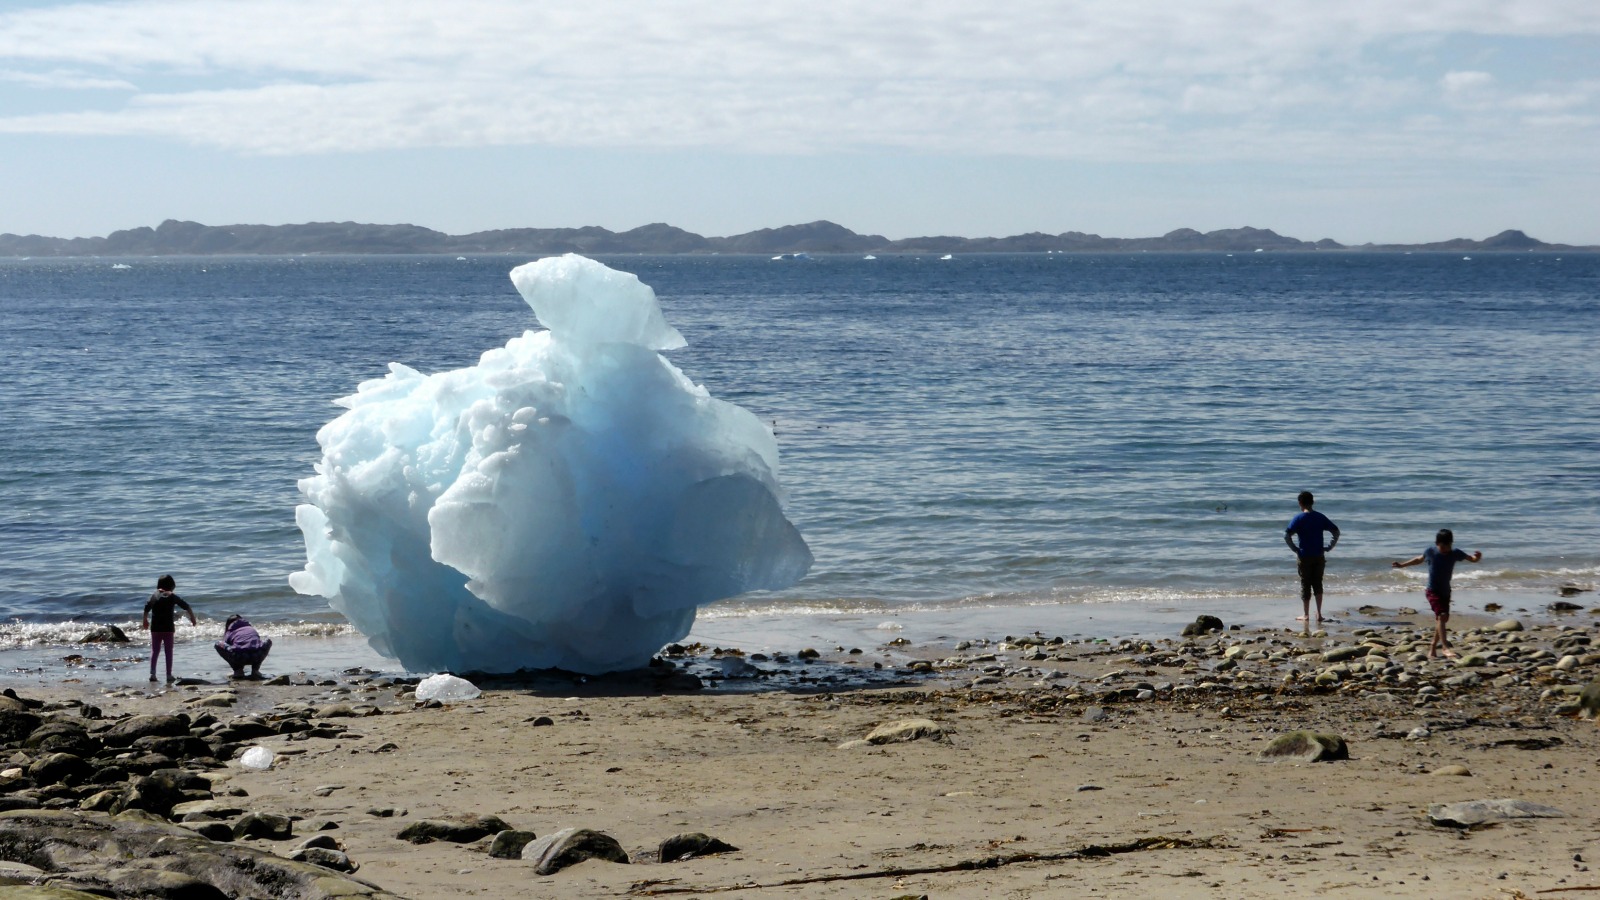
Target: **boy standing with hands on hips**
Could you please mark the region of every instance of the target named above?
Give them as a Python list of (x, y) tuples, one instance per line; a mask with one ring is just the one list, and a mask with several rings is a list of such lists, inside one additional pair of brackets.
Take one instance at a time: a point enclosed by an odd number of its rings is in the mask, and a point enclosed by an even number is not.
[(1449, 645), (1446, 628), (1450, 613), (1451, 579), (1455, 563), (1459, 561), (1478, 563), (1482, 558), (1481, 550), (1469, 554), (1453, 547), (1453, 532), (1448, 528), (1437, 531), (1435, 545), (1412, 559), (1392, 562), (1392, 568), (1403, 568), (1427, 562), (1429, 572), (1425, 595), (1436, 617), (1436, 629), (1428, 654), (1430, 659), (1440, 654), (1448, 658), (1456, 658), (1457, 654)]
[[(1309, 633), (1312, 622), (1310, 602), (1314, 595), (1316, 602), (1316, 624), (1322, 624), (1323, 584), (1327, 552), (1331, 551), (1339, 540), (1340, 530), (1329, 518), (1313, 509), (1314, 497), (1310, 491), (1301, 491), (1296, 498), (1301, 512), (1292, 518), (1284, 532), (1285, 543), (1296, 553), (1304, 613), (1299, 620), (1306, 622), (1305, 629)], [(1331, 542), (1324, 546), (1323, 533), (1331, 534)]]

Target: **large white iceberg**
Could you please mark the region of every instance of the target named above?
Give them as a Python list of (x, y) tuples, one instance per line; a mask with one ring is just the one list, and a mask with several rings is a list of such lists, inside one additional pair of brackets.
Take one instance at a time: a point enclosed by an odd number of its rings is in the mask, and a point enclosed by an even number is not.
[(804, 576), (813, 556), (780, 507), (777, 444), (771, 431), (750, 411), (713, 398), (660, 355), (685, 343), (663, 317), (652, 289), (630, 275), (576, 255), (524, 264), (511, 272), (512, 281), (548, 331), (531, 331), (483, 354), (478, 365), (428, 376), (395, 362), (388, 373), (335, 402), (348, 410), (318, 432), (324, 460), (298, 485), (306, 501), (295, 512), (308, 549), (305, 569), (289, 577), (295, 591), (326, 597), (381, 652), (413, 671), (487, 671), (556, 667), (590, 674), (640, 666), (665, 644), (687, 636), (699, 605), (752, 590), (785, 588)]

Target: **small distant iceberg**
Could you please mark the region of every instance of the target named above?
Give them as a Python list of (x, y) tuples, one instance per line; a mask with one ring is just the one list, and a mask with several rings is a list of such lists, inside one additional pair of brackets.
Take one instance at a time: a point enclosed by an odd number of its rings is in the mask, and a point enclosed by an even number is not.
[(129, 264), (117, 263), (112, 265), (112, 269), (130, 269), (133, 267)]
[(1469, 256), (1464, 256), (1462, 257), (1463, 261), (1469, 261), (1473, 258)]
[(1257, 248), (1252, 252), (1259, 253), (1263, 252), (1265, 251), (1261, 248)]
[(947, 253), (940, 257), (941, 260), (953, 260), (953, 255)]
[(772, 257), (773, 260), (807, 260), (811, 259), (810, 254), (805, 252), (797, 252), (786, 254), (779, 254)]
[(878, 258), (872, 254), (868, 254), (863, 257), (863, 260), (875, 260)]
[(459, 256), (455, 258), (458, 261), (466, 261), (467, 258), (463, 256)]

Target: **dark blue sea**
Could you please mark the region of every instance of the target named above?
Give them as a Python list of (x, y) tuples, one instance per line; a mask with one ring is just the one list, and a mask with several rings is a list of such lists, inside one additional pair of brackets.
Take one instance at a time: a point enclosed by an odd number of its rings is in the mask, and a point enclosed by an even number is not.
[[(703, 612), (703, 620), (936, 611), (957, 622), (965, 611), (1152, 603), (1183, 609), (1264, 600), (1296, 613), (1294, 563), (1280, 536), (1303, 488), (1344, 531), (1327, 573), (1334, 595), (1415, 594), (1419, 570), (1391, 571), (1388, 561), (1418, 554), (1444, 526), (1486, 561), (1458, 571), (1457, 587), (1521, 597), (1600, 577), (1600, 255), (1343, 253), (913, 257), (601, 257), (652, 286), (689, 345), (669, 358), (715, 396), (750, 408), (776, 429), (790, 514), (817, 557), (810, 575), (789, 591), (733, 599)], [(171, 573), (205, 620), (238, 610), (275, 627), (338, 631), (341, 621), (320, 598), (297, 596), (285, 581), (305, 560), (294, 516), (297, 483), (320, 457), (315, 432), (339, 411), (331, 403), (397, 360), (427, 373), (464, 366), (537, 323), (506, 277), (525, 257), (0, 259), (0, 646), (63, 641), (80, 622), (135, 623), (158, 574)]]

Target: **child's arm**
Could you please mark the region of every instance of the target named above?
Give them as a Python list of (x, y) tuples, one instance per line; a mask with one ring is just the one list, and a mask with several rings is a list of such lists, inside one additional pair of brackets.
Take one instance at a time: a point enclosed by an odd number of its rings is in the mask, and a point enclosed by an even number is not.
[(1466, 561), (1474, 563), (1479, 563), (1483, 557), (1482, 551), (1474, 551), (1473, 553), (1466, 557)]
[(148, 616), (148, 610), (146, 610), (143, 615), (140, 628), (142, 630), (147, 631), (149, 627)]
[(1403, 568), (1423, 563), (1425, 556), (1419, 555), (1411, 559), (1403, 561), (1396, 561), (1391, 564), (1393, 568)]

